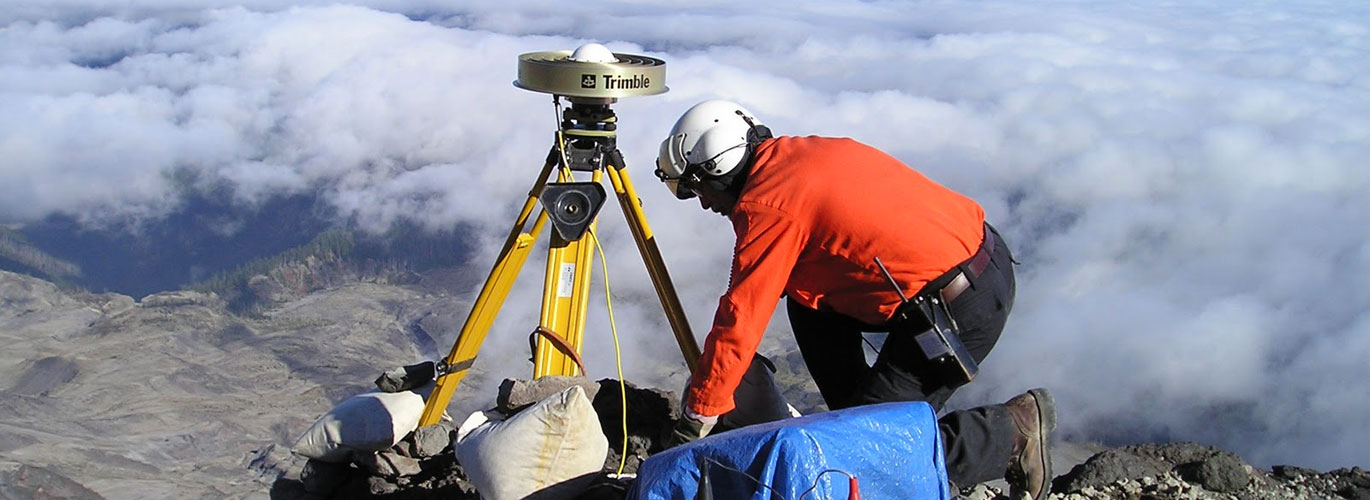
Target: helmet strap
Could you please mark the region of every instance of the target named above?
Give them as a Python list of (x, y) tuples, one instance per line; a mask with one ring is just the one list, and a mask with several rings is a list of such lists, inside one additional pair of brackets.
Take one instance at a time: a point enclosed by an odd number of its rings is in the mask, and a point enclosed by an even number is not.
[(728, 174), (711, 179), (721, 191), (728, 192), (734, 195), (740, 195), (742, 189), (750, 172), (755, 155), (756, 148), (766, 140), (773, 137), (771, 130), (764, 125), (758, 125), (752, 119), (741, 112), (737, 111), (738, 115), (748, 124), (749, 128), (746, 137), (745, 153), (740, 165)]
[(773, 137), (772, 133), (768, 127), (757, 124), (750, 118), (738, 110), (737, 114), (749, 125), (744, 148), (744, 156), (740, 161), (740, 165), (727, 174), (716, 176), (711, 176), (705, 173), (702, 165), (688, 165), (680, 176), (680, 182), (684, 185), (691, 183), (698, 185), (706, 185), (717, 191), (731, 194), (735, 196), (740, 195), (751, 169), (757, 147), (766, 140)]

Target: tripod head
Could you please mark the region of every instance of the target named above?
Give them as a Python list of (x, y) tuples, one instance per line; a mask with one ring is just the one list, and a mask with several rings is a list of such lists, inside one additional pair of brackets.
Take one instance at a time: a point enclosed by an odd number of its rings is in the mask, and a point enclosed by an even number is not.
[[(667, 91), (665, 84), (665, 62), (651, 57), (614, 53), (602, 45), (590, 42), (572, 51), (530, 52), (519, 56), (518, 77), (513, 83), (516, 87), (553, 95), (555, 104), (561, 112), (557, 141), (549, 155), (549, 164), (557, 164), (571, 171), (598, 172), (608, 167), (623, 169), (624, 163), (616, 144), (617, 118), (611, 106), (618, 98), (659, 94)], [(570, 182), (571, 178), (563, 178), (561, 182), (547, 182), (543, 188), (541, 200), (559, 238), (553, 241), (555, 246), (579, 239), (607, 196), (598, 182)], [(569, 108), (561, 109), (561, 97), (566, 97), (571, 104)]]
[(551, 94), (559, 105), (561, 97), (567, 97), (572, 105), (561, 113), (560, 131), (566, 139), (564, 164), (573, 171), (593, 171), (605, 167), (606, 155), (617, 152), (616, 143), (617, 118), (610, 106), (622, 97), (654, 95), (666, 92), (665, 79), (665, 61), (651, 57), (613, 52), (598, 43), (588, 43), (572, 51), (549, 51), (525, 53), (519, 56), (518, 77), (514, 86), (532, 91)]

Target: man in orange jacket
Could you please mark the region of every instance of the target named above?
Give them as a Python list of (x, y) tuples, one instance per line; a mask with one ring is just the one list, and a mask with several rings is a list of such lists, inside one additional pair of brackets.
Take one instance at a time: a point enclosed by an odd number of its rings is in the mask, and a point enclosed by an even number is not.
[[(744, 108), (726, 101), (704, 101), (683, 114), (661, 146), (657, 174), (681, 200), (698, 196), (701, 206), (731, 219), (736, 235), (729, 288), (721, 298), (697, 368), (687, 389), (672, 445), (705, 436), (719, 416), (734, 409), (733, 394), (752, 360), (777, 302), (784, 296), (795, 338), (807, 366), (830, 410), (889, 401), (928, 401), (937, 412), (957, 388), (969, 380), (927, 357), (915, 337), (932, 327), (924, 315), (908, 316), (904, 297), (934, 297), (944, 302), (974, 363), (982, 362), (997, 341), (1013, 304), (1015, 288), (1011, 254), (976, 202), (936, 183), (883, 152), (849, 139), (814, 137), (776, 137)], [(950, 479), (963, 486), (1007, 476), (1013, 488), (1040, 499), (1049, 489), (1051, 474), (1046, 438), (1055, 425), (1054, 405), (1045, 389), (1034, 389), (1003, 404), (952, 412), (939, 419)], [(890, 332), (873, 366), (866, 363), (862, 332)]]

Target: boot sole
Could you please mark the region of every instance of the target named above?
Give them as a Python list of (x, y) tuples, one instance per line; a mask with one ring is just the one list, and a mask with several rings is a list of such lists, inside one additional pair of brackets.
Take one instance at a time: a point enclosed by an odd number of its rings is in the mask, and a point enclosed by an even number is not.
[(1042, 458), (1041, 464), (1044, 475), (1043, 491), (1037, 496), (1032, 497), (1036, 499), (1044, 498), (1050, 493), (1054, 477), (1049, 449), (1049, 434), (1055, 430), (1057, 422), (1054, 401), (1048, 391), (1042, 387), (1028, 391), (1035, 399), (1038, 416), (1038, 430), (1041, 448), (1039, 454)]

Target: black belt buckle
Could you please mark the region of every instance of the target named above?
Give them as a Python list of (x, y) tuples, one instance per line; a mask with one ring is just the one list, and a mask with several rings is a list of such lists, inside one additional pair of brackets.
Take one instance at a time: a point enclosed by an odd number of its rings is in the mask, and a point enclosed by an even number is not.
[(937, 297), (917, 296), (912, 301), (931, 326), (928, 330), (914, 336), (926, 359), (936, 364), (944, 366), (951, 376), (962, 383), (969, 383), (979, 372), (978, 364), (959, 338), (959, 330), (944, 301)]

